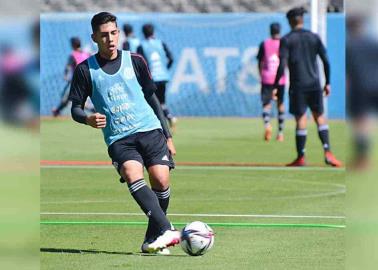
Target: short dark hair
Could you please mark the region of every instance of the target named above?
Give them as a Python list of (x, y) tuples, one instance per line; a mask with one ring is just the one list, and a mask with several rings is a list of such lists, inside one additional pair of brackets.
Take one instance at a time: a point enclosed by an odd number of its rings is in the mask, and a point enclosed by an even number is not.
[(154, 33), (154, 28), (152, 24), (144, 24), (142, 28), (142, 31), (145, 37), (146, 38), (147, 38), (151, 37)]
[(81, 42), (79, 38), (77, 37), (73, 37), (69, 40), (71, 41), (71, 45), (73, 49), (77, 49), (81, 47)]
[(270, 24), (270, 32), (272, 36), (275, 35), (280, 34), (281, 26), (279, 23), (275, 22), (275, 23)]
[(116, 16), (108, 12), (100, 12), (93, 16), (91, 20), (91, 25), (93, 33), (97, 31), (100, 25), (105, 24), (109, 22), (114, 22), (117, 26), (117, 20)]
[(286, 14), (287, 19), (289, 19), (295, 17), (303, 17), (304, 13), (306, 12), (305, 8), (301, 7), (297, 7), (290, 9)]
[(126, 36), (127, 36), (133, 32), (133, 28), (132, 25), (126, 23), (126, 24), (123, 25), (123, 30)]
[(291, 25), (296, 25), (300, 23), (303, 19), (303, 16), (306, 11), (305, 8), (301, 7), (297, 7), (289, 10), (286, 14), (286, 16), (288, 20)]

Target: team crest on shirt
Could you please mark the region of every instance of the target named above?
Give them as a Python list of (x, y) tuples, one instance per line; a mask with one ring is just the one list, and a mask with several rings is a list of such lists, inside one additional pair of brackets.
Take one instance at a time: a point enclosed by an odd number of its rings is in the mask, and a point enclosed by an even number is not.
[(134, 71), (132, 67), (128, 67), (124, 68), (124, 77), (129, 80), (130, 79), (134, 78), (135, 74), (134, 75)]

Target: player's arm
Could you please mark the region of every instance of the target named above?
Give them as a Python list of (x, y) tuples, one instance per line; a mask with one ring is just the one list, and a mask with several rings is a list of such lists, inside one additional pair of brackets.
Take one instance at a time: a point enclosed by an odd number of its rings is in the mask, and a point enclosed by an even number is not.
[(104, 128), (106, 125), (106, 116), (98, 113), (87, 115), (84, 110), (85, 103), (88, 97), (91, 93), (91, 87), (89, 70), (84, 65), (80, 65), (75, 69), (71, 86), (69, 98), (72, 102), (71, 113), (73, 120), (79, 123), (89, 125), (94, 128)]
[(319, 37), (318, 38), (318, 53), (323, 63), (325, 78), (324, 94), (327, 96), (329, 95), (331, 91), (330, 82), (330, 65), (329, 60), (327, 55), (326, 50), (324, 46)]
[(171, 52), (168, 48), (166, 44), (163, 41), (162, 46), (163, 44), (163, 48), (165, 52), (166, 56), (168, 60), (167, 67), (168, 69), (171, 68), (171, 67), (173, 63), (174, 62), (172, 53)]
[(73, 56), (71, 54), (68, 59), (67, 63), (64, 70), (64, 80), (68, 82), (71, 79), (68, 76), (71, 71), (72, 73), (72, 70), (75, 65), (75, 60)]
[(137, 79), (142, 88), (143, 93), (146, 100), (153, 110), (160, 122), (165, 136), (167, 140), (167, 144), (170, 151), (175, 156), (176, 152), (173, 142), (172, 137), (170, 132), (162, 109), (160, 103), (157, 98), (154, 92), (156, 91), (156, 86), (153, 81), (145, 61), (141, 56), (133, 54), (132, 57), (133, 64)]
[(258, 68), (260, 76), (261, 77), (263, 66), (264, 49), (264, 43), (262, 42), (259, 47), (258, 53), (256, 57), (258, 61)]
[(279, 64), (274, 82), (275, 88), (278, 88), (280, 78), (284, 75), (286, 64), (287, 66), (288, 52), (288, 47), (287, 42), (285, 38), (282, 38), (280, 42), (279, 55)]

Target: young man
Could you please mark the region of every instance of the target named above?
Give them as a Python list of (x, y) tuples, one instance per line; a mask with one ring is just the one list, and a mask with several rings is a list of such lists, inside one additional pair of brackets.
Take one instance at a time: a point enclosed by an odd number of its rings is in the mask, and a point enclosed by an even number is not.
[(149, 68), (150, 68), (153, 79), (156, 84), (157, 88), (156, 94), (163, 109), (164, 114), (169, 123), (169, 124), (173, 131), (175, 130), (176, 118), (172, 116), (165, 102), (166, 98), (166, 85), (170, 78), (168, 69), (172, 66), (173, 62), (173, 58), (171, 53), (166, 44), (160, 40), (154, 37), (154, 28), (152, 24), (145, 24), (142, 28), (143, 33), (145, 38), (141, 43), (137, 50), (137, 53), (141, 54), (147, 61)]
[(52, 110), (53, 117), (57, 117), (60, 113), (67, 105), (69, 100), (68, 101), (69, 88), (72, 78), (72, 74), (78, 64), (79, 64), (85, 60), (90, 56), (87, 52), (82, 51), (81, 46), (81, 42), (79, 38), (77, 37), (73, 37), (70, 39), (72, 50), (72, 51), (68, 59), (64, 72), (64, 80), (66, 81), (66, 85), (63, 90), (60, 103), (57, 107)]
[(378, 71), (377, 67), (378, 61), (378, 42), (373, 37), (368, 35), (365, 28), (366, 22), (366, 16), (351, 14), (347, 19), (347, 30), (348, 36), (346, 50), (346, 57), (347, 93), (347, 110), (352, 131), (354, 151), (349, 168), (359, 170), (367, 169), (372, 165), (371, 153), (372, 147), (373, 118), (378, 112)]
[[(342, 163), (335, 158), (331, 151), (329, 140), (329, 129), (323, 111), (323, 92), (327, 97), (331, 92), (330, 81), (330, 67), (325, 48), (318, 36), (307, 30), (303, 29), (303, 19), (304, 9), (300, 8), (294, 8), (287, 12), (287, 18), (292, 31), (286, 35), (281, 39), (280, 50), (280, 62), (274, 83), (277, 88), (280, 80), (284, 72), (285, 65), (288, 65), (290, 76), (290, 86), (289, 90), (290, 104), (290, 113), (294, 115), (296, 120), (296, 138), (297, 158), (287, 166), (305, 166), (305, 147), (307, 132), (307, 119), (306, 114), (307, 106), (311, 110), (313, 117), (318, 127), (318, 134), (323, 146), (326, 164), (337, 167), (342, 166)], [(323, 90), (320, 85), (319, 74), (317, 63), (317, 55), (319, 55), (323, 63), (326, 81)]]
[(275, 77), (279, 63), (280, 30), (281, 27), (279, 23), (272, 23), (270, 26), (270, 31), (271, 37), (260, 44), (259, 50), (257, 56), (261, 81), (261, 98), (263, 107), (263, 111), (262, 115), (265, 129), (264, 138), (266, 141), (270, 141), (272, 134), (272, 127), (270, 122), (271, 108), (272, 108), (271, 103), (272, 99), (277, 98), (278, 123), (278, 128), (277, 141), (283, 141), (284, 137), (283, 133), (285, 108), (284, 107), (284, 94), (286, 78), (284, 74), (280, 79), (276, 94), (275, 92), (273, 97), (273, 91), (275, 87), (274, 83)]
[(124, 24), (123, 29), (125, 36), (126, 36), (126, 40), (123, 44), (123, 50), (125, 50), (129, 51), (133, 53), (136, 53), (137, 49), (140, 44), (140, 40), (134, 35), (133, 28), (130, 24)]
[[(115, 16), (107, 12), (100, 12), (93, 17), (91, 23), (93, 32), (92, 38), (98, 47), (98, 53), (92, 56), (81, 64), (75, 69), (70, 96), (72, 103), (72, 116), (75, 121), (102, 130), (109, 154), (113, 163), (121, 177), (121, 182), (127, 182), (130, 193), (149, 219), (148, 226), (142, 248), (142, 252), (157, 253), (161, 252), (165, 254), (170, 252), (166, 248), (180, 242), (180, 233), (173, 229), (166, 216), (170, 197), (169, 178), (170, 169), (174, 168), (174, 163), (171, 156), (175, 154), (175, 148), (160, 105), (154, 93), (156, 88), (150, 76), (147, 65), (141, 56), (125, 51), (116, 50), (118, 46), (119, 32)], [(97, 113), (86, 115), (82, 108), (88, 96), (91, 98)], [(151, 188), (148, 187), (144, 179), (143, 165), (148, 171)]]

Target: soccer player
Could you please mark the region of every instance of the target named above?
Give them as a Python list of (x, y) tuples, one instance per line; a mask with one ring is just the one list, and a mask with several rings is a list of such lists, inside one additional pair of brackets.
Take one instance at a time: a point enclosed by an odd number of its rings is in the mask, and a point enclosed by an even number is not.
[(271, 139), (272, 133), (272, 127), (270, 122), (271, 108), (271, 102), (273, 98), (277, 98), (278, 122), (278, 128), (277, 141), (283, 141), (284, 137), (283, 133), (285, 108), (284, 107), (284, 94), (286, 77), (284, 75), (280, 78), (276, 93), (274, 93), (275, 97), (273, 95), (273, 91), (275, 87), (274, 83), (275, 77), (279, 63), (280, 31), (281, 27), (279, 23), (272, 23), (270, 26), (270, 31), (271, 37), (260, 44), (258, 54), (257, 56), (261, 81), (261, 98), (263, 107), (263, 111), (262, 115), (265, 129), (264, 138), (267, 142)]
[[(91, 24), (93, 32), (92, 39), (98, 46), (98, 52), (82, 63), (78, 65), (75, 70), (71, 87), (70, 98), (72, 105), (71, 113), (74, 120), (80, 123), (102, 130), (105, 142), (108, 147), (108, 153), (121, 178), (121, 182), (127, 182), (128, 188), (134, 199), (149, 219), (148, 226), (142, 246), (142, 252), (156, 253), (163, 252), (163, 254), (169, 253), (168, 247), (180, 242), (180, 233), (173, 228), (166, 216), (170, 196), (169, 177), (170, 169), (174, 168), (174, 163), (172, 157), (176, 152), (172, 139), (159, 102), (154, 94), (156, 87), (152, 80), (147, 66), (143, 58), (139, 55), (124, 51), (117, 50), (120, 31), (117, 26), (117, 19), (112, 13), (102, 12), (95, 15), (91, 20)], [(91, 98), (97, 113), (87, 115), (83, 109), (87, 96)], [(143, 165), (148, 171), (151, 188), (144, 181)]]
[(126, 40), (123, 44), (123, 50), (125, 50), (129, 51), (133, 53), (136, 53), (137, 49), (140, 44), (140, 40), (134, 35), (133, 28), (130, 24), (124, 24), (123, 29), (125, 36), (126, 36)]
[(63, 90), (60, 103), (57, 107), (52, 110), (53, 117), (57, 117), (60, 113), (67, 105), (69, 101), (68, 97), (69, 93), (69, 87), (71, 83), (73, 71), (75, 70), (76, 66), (85, 60), (89, 57), (89, 54), (81, 49), (81, 42), (79, 38), (77, 37), (73, 37), (70, 39), (72, 50), (72, 51), (68, 59), (64, 72), (64, 79), (66, 82), (66, 84)]
[(137, 53), (141, 54), (147, 61), (149, 67), (154, 81), (157, 87), (156, 95), (163, 109), (164, 114), (169, 123), (169, 124), (174, 132), (177, 119), (171, 114), (167, 105), (166, 104), (166, 85), (170, 78), (168, 69), (172, 66), (173, 62), (173, 58), (171, 53), (166, 44), (160, 40), (154, 37), (154, 26), (151, 24), (146, 24), (141, 28), (145, 38), (141, 43), (137, 50)]
[(351, 121), (352, 132), (354, 147), (353, 159), (350, 168), (358, 170), (368, 169), (371, 165), (372, 134), (373, 120), (372, 116), (378, 112), (378, 53), (378, 42), (371, 36), (369, 36), (365, 28), (367, 18), (361, 15), (351, 14), (347, 19), (347, 25), (348, 35), (346, 51), (347, 83), (348, 81), (347, 96), (347, 103), (348, 115)]
[[(305, 146), (307, 134), (307, 122), (306, 111), (309, 106), (318, 128), (318, 134), (323, 146), (326, 164), (337, 167), (342, 166), (342, 163), (332, 154), (329, 139), (329, 128), (323, 112), (323, 95), (328, 96), (331, 90), (330, 81), (330, 66), (325, 48), (320, 39), (317, 35), (303, 28), (303, 16), (305, 12), (303, 8), (295, 8), (287, 11), (287, 18), (291, 28), (291, 32), (286, 35), (281, 39), (280, 48), (280, 62), (274, 84), (278, 87), (281, 78), (284, 72), (285, 65), (288, 65), (290, 76), (289, 98), (290, 102), (289, 112), (294, 115), (296, 120), (296, 140), (297, 158), (287, 166), (305, 166)], [(320, 85), (318, 68), (317, 63), (317, 55), (319, 55), (323, 63), (325, 76), (325, 85), (322, 90)]]

